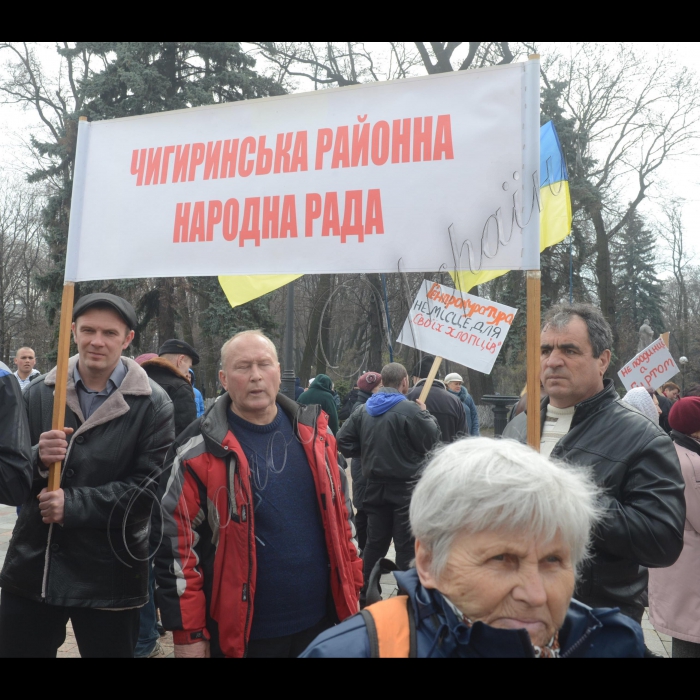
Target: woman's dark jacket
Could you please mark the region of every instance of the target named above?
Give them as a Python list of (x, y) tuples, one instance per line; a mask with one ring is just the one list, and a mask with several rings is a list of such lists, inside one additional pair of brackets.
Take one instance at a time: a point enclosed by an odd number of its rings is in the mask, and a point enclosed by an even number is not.
[(310, 388), (308, 389), (297, 399), (298, 403), (309, 405), (318, 404), (328, 414), (329, 418), (328, 424), (334, 435), (337, 435), (339, 426), (337, 407), (334, 398), (332, 387), (332, 380), (326, 375), (320, 374), (314, 380)]
[(29, 491), (32, 481), (31, 452), (31, 444), (25, 406), (23, 402), (20, 386), (14, 375), (0, 362), (0, 503), (13, 506), (20, 505)]
[[(416, 657), (421, 658), (534, 658), (534, 650), (527, 631), (498, 629), (478, 622), (469, 627), (459, 620), (440, 593), (421, 586), (415, 568), (405, 572), (394, 572), (400, 588), (399, 594), (408, 595), (411, 601), (416, 627)], [(572, 600), (559, 636), (561, 658), (642, 658), (644, 651), (643, 633), (639, 624), (615, 610), (605, 609), (594, 609)], [(370, 647), (366, 625), (361, 615), (357, 614), (318, 636), (302, 654), (300, 658), (370, 658)]]
[[(367, 480), (363, 473), (361, 458), (357, 457), (352, 459), (351, 466), (353, 505), (358, 510), (362, 510), (367, 484)], [(356, 399), (351, 410), (350, 415), (361, 406), (365, 404), (372, 395), (370, 392), (363, 391), (358, 388), (356, 391)]]
[[(641, 621), (648, 578), (646, 567), (665, 567), (673, 564), (682, 552), (685, 517), (684, 482), (676, 451), (671, 440), (656, 424), (620, 400), (611, 380), (605, 380), (604, 391), (576, 405), (569, 432), (554, 446), (551, 456), (591, 470), (595, 481), (605, 491), (600, 502), (607, 515), (596, 530), (592, 548), (593, 557), (585, 563), (575, 593), (576, 598), (593, 607), (618, 607), (626, 614)], [(527, 416), (523, 412), (506, 426), (503, 437), (526, 442)], [(541, 426), (545, 421), (548, 397), (542, 400)]]
[(193, 387), (186, 376), (173, 365), (165, 359), (158, 357), (143, 363), (142, 367), (150, 378), (166, 391), (173, 404), (175, 428), (176, 437), (197, 418), (197, 407)]
[(73, 369), (78, 357), (69, 360), (65, 426), (74, 428), (61, 476), (61, 486), (65, 495), (65, 512), (63, 525), (47, 525), (42, 522), (36, 496), (47, 484), (47, 472), (38, 457), (38, 441), (41, 433), (51, 430), (56, 369), (34, 381), (25, 391), (23, 397), (27, 404), (34, 471), (33, 482), (22, 506), (0, 577), (0, 587), (15, 595), (58, 606), (102, 608), (124, 608), (141, 606), (148, 601), (149, 540), (150, 518), (157, 483), (167, 450), (174, 440), (172, 403), (165, 392), (131, 359), (121, 358), (128, 371), (121, 384), (88, 419), (84, 422), (73, 379)]

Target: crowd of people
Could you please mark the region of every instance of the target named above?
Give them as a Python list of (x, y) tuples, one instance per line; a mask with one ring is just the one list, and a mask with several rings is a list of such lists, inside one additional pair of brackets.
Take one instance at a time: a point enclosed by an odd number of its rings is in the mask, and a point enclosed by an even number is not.
[[(409, 371), (396, 361), (362, 374), (342, 406), (329, 376), (321, 374), (292, 398), (280, 393), (281, 373), (275, 344), (259, 330), (240, 331), (222, 346), (219, 376), (222, 392), (206, 409), (193, 374), (200, 357), (192, 345), (176, 338), (133, 360), (124, 355), (134, 337), (137, 313), (124, 298), (98, 292), (80, 298), (74, 306), (72, 332), (78, 352), (68, 363), (64, 427), (52, 429), (56, 368), (40, 376), (30, 347), (17, 351), (15, 374), (0, 362), (0, 501), (20, 511), (0, 578), (0, 657), (55, 657), (70, 620), (82, 657), (149, 657), (159, 654), (159, 635), (171, 630), (177, 658), (234, 657), (518, 657), (535, 658), (650, 657), (640, 624), (646, 606), (655, 628), (673, 637), (673, 656), (700, 657), (700, 395), (679, 398), (676, 385), (665, 384), (661, 395), (635, 388), (621, 400), (608, 373), (613, 333), (599, 310), (588, 304), (559, 305), (546, 313), (541, 334), (542, 428), (539, 453), (527, 446), (526, 412), (513, 416), (501, 439), (480, 437), (479, 415), (460, 375), (453, 372), (425, 387), (434, 359), (426, 356)], [(381, 601), (378, 577), (394, 570), (399, 594)], [(48, 491), (49, 470), (61, 463), (60, 488)], [(385, 559), (394, 541), (395, 561)]]

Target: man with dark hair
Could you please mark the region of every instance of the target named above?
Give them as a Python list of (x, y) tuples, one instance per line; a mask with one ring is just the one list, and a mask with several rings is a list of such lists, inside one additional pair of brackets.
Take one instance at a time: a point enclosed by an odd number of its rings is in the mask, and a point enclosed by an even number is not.
[(158, 352), (158, 357), (145, 361), (141, 365), (151, 380), (159, 384), (166, 392), (173, 403), (176, 436), (198, 417), (194, 391), (188, 375), (190, 368), (197, 365), (200, 359), (198, 354), (193, 347), (184, 341), (176, 339), (171, 339), (164, 342)]
[[(469, 435), (466, 413), (462, 401), (456, 396), (448, 391), (444, 382), (436, 378), (433, 382), (425, 402), (428, 412), (437, 419), (441, 433), (441, 442), (450, 443), (458, 439)], [(407, 394), (408, 400), (414, 400), (419, 398), (435, 358), (426, 354), (413, 368), (413, 387)]]
[[(611, 358), (612, 332), (601, 312), (590, 304), (557, 305), (546, 314), (541, 334), (541, 381), (548, 396), (541, 401), (541, 453), (591, 470), (601, 489), (601, 502), (607, 513), (596, 530), (591, 559), (584, 564), (574, 597), (592, 607), (618, 607), (627, 615), (641, 623), (648, 577), (647, 567), (664, 567), (673, 564), (682, 550), (685, 515), (684, 482), (673, 444), (660, 428), (618, 398), (612, 379), (604, 379)], [(511, 420), (502, 437), (527, 442), (527, 415), (523, 413)]]
[(396, 549), (396, 563), (400, 570), (407, 570), (413, 557), (413, 540), (408, 519), (408, 509), (413, 488), (426, 455), (430, 452), (439, 440), (440, 432), (438, 421), (426, 409), (424, 404), (407, 400), (408, 376), (405, 368), (400, 363), (390, 363), (383, 368), (381, 375), (382, 387), (357, 409), (343, 425), (338, 435), (338, 448), (345, 457), (361, 458), (363, 474), (367, 480), (363, 503), (368, 519), (367, 543), (363, 554), (365, 587), (361, 602), (373, 567), (388, 551), (392, 538)]
[(671, 429), (669, 422), (669, 416), (673, 403), (678, 400), (681, 390), (679, 386), (673, 382), (669, 381), (662, 386), (660, 393), (657, 394), (657, 399), (662, 412), (659, 419), (659, 424), (666, 433), (670, 435)]
[[(61, 430), (51, 429), (57, 369), (34, 381), (24, 392), (32, 447), (33, 479), (26, 491), (0, 578), (0, 657), (54, 657), (65, 638), (67, 620), (71, 621), (82, 657), (132, 657), (139, 627), (139, 609), (147, 602), (149, 524), (156, 483), (167, 450), (174, 438), (171, 400), (134, 361), (120, 356), (133, 340), (136, 315), (132, 305), (118, 296), (97, 293), (81, 297), (74, 307), (72, 331), (79, 354), (68, 361), (65, 427)], [(49, 466), (63, 461), (60, 488), (51, 492), (46, 489)]]

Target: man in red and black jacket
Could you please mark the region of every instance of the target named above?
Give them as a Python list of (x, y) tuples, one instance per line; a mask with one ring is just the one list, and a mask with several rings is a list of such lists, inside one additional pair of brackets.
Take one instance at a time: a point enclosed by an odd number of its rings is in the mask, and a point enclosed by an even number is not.
[(273, 342), (257, 330), (237, 334), (222, 347), (221, 383), (226, 391), (208, 412), (180, 435), (169, 452), (161, 482), (162, 541), (155, 559), (159, 605), (165, 629), (173, 630), (176, 657), (296, 657), (321, 631), (357, 612), (363, 565), (358, 557), (345, 473), (338, 467), (335, 437), (328, 431), (328, 416), (316, 405), (302, 406), (279, 394), (280, 368)]

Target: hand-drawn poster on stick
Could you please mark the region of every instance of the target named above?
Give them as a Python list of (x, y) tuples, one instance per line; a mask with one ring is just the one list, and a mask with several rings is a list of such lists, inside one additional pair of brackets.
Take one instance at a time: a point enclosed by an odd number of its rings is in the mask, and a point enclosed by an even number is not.
[(662, 338), (658, 338), (638, 354), (619, 371), (618, 375), (627, 390), (637, 387), (645, 387), (655, 390), (671, 379), (680, 371), (672, 357), (665, 342)]
[(487, 374), (491, 372), (517, 311), (513, 308), (425, 280), (418, 292), (397, 342), (453, 361)]

